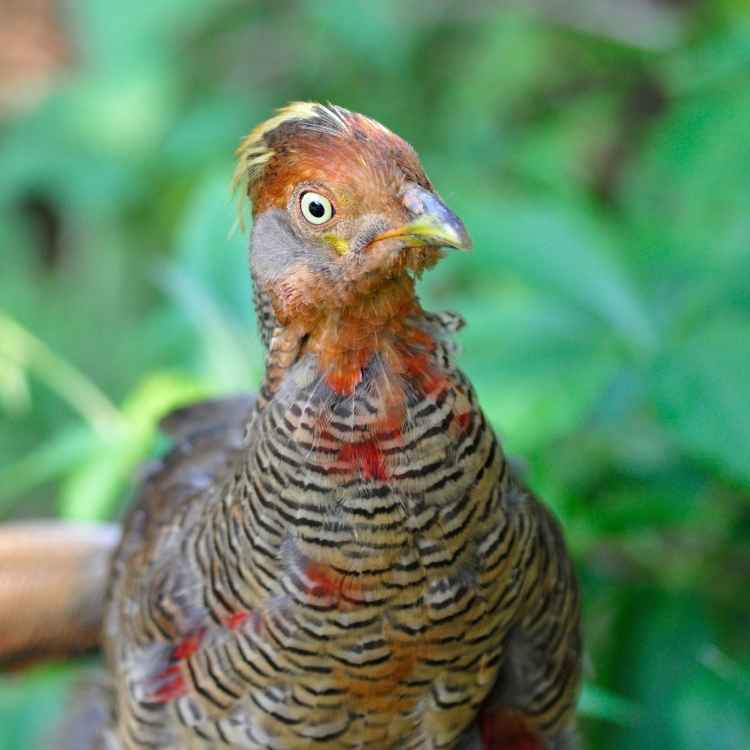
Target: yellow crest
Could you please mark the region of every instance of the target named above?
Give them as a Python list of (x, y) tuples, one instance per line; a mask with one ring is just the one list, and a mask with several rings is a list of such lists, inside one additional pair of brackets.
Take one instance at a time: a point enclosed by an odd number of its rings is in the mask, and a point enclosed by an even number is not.
[(279, 109), (275, 115), (253, 129), (241, 142), (236, 151), (238, 160), (232, 181), (232, 191), (237, 199), (237, 225), (244, 232), (244, 202), (247, 196), (249, 186), (261, 177), (266, 164), (274, 156), (274, 151), (268, 144), (266, 136), (287, 122), (303, 122), (312, 130), (317, 129), (321, 132), (340, 132), (348, 129), (347, 118), (352, 114), (347, 110), (332, 104), (324, 105), (313, 102), (302, 102), (298, 101), (289, 104)]

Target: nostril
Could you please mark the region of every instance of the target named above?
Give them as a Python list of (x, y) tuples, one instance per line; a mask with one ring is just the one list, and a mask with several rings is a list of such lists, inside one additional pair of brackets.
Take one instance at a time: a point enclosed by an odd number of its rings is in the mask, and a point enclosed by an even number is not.
[(411, 212), (414, 218), (425, 213), (426, 209), (425, 202), (425, 190), (416, 184), (413, 184), (405, 190), (402, 200), (403, 205)]

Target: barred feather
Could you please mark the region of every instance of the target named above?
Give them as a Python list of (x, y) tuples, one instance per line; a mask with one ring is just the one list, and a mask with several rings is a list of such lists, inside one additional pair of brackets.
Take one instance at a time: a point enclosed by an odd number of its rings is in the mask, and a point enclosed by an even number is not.
[[(109, 736), (118, 750), (238, 747), (253, 750), (376, 748), (383, 750), (457, 750), (483, 742), (486, 748), (565, 748), (572, 733), (580, 663), (579, 602), (575, 576), (555, 519), (516, 479), (465, 375), (455, 366), (452, 334), (463, 322), (455, 315), (426, 313), (417, 301), (407, 261), (400, 262), (383, 278), (369, 277), (326, 317), (308, 300), (295, 304), (305, 286), (297, 285), (288, 321), (276, 315), (267, 297), (256, 291), (262, 332), (268, 347), (266, 378), (249, 415), (239, 407), (222, 440), (216, 429), (203, 430), (174, 452), (149, 478), (131, 515), (115, 563), (106, 627), (107, 655), (117, 694)], [(338, 107), (299, 103), (286, 107), (242, 142), (234, 185), (252, 194), (255, 209), (270, 202), (281, 212), (290, 173), (297, 179), (327, 156), (340, 169), (386, 183), (394, 174), (430, 187), (410, 147), (377, 123)]]

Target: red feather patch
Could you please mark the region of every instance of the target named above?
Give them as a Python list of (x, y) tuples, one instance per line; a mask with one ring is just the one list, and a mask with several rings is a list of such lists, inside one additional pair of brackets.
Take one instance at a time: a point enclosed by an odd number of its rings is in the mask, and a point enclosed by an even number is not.
[(511, 709), (483, 709), (479, 717), (481, 740), (483, 750), (544, 750), (543, 740), (529, 727), (528, 723), (520, 713)]
[(223, 621), (226, 627), (234, 632), (241, 627), (246, 622), (250, 616), (250, 612), (246, 611), (237, 611), (225, 617)]
[(187, 636), (174, 647), (171, 657), (171, 661), (180, 661), (188, 658), (194, 654), (198, 649), (205, 634), (205, 628), (202, 628)]
[(151, 700), (158, 703), (167, 703), (180, 697), (187, 693), (187, 685), (178, 665), (174, 664), (164, 670), (157, 676), (156, 681), (160, 683), (158, 687), (150, 696)]
[(362, 477), (366, 479), (385, 481), (388, 475), (384, 457), (375, 438), (358, 443), (346, 443), (339, 449), (338, 459), (345, 464), (353, 471), (359, 471)]
[(343, 600), (356, 604), (356, 600), (351, 599), (346, 595), (361, 591), (361, 586), (352, 578), (343, 575), (329, 566), (309, 560), (304, 568), (304, 575), (310, 583), (309, 593), (315, 596), (333, 598), (339, 607)]
[(423, 393), (426, 395), (432, 394), (448, 384), (447, 378), (434, 366), (426, 354), (422, 353), (410, 355), (404, 359), (404, 363), (406, 371), (411, 378), (418, 383)]
[(472, 413), (469, 411), (463, 413), (455, 415), (455, 423), (457, 426), (459, 433), (461, 434), (467, 431), (471, 425), (472, 419)]
[(152, 682), (154, 689), (150, 694), (150, 700), (159, 703), (167, 703), (187, 693), (187, 684), (180, 663), (188, 659), (197, 652), (206, 632), (206, 628), (200, 628), (187, 636), (174, 646), (170, 654), (168, 666), (153, 677)]
[(263, 626), (263, 619), (262, 615), (255, 611), (241, 610), (227, 615), (223, 620), (224, 625), (231, 631), (237, 631), (249, 622), (256, 634), (260, 633)]

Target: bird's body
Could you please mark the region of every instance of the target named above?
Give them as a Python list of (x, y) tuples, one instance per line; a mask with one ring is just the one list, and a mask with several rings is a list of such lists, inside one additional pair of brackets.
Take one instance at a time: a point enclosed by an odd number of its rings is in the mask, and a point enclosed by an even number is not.
[(455, 366), (451, 335), (460, 319), (421, 310), (412, 277), (438, 260), (440, 245), (468, 246), (464, 228), (436, 197), (411, 148), (376, 122), (334, 106), (292, 105), (252, 133), (241, 147), (240, 180), (247, 185), (254, 207), (252, 270), (263, 337), (268, 347), (266, 379), (256, 402), (235, 402), (195, 428), (150, 478), (129, 517), (114, 564), (104, 641), (113, 689), (113, 719), (100, 736), (100, 746), (114, 750), (239, 748), (276, 750), (364, 748), (430, 750), (475, 746), (511, 750), (570, 747), (579, 674), (578, 593), (556, 521), (516, 480), (466, 378)]

